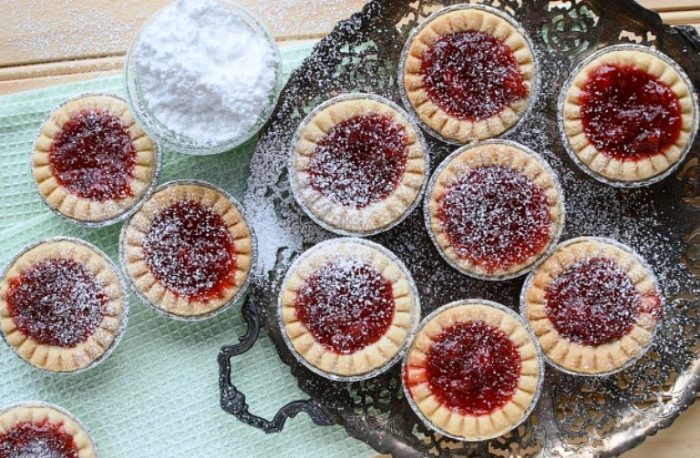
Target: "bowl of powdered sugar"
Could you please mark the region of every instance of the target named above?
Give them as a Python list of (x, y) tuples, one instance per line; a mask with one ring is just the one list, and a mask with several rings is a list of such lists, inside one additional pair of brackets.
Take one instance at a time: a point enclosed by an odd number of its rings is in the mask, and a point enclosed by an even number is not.
[(128, 100), (132, 110), (143, 128), (165, 146), (186, 154), (214, 154), (230, 150), (251, 138), (268, 120), (275, 106), (282, 84), (281, 56), (275, 41), (261, 23), (246, 10), (226, 0), (178, 0), (156, 13), (139, 32), (127, 56), (126, 77)]

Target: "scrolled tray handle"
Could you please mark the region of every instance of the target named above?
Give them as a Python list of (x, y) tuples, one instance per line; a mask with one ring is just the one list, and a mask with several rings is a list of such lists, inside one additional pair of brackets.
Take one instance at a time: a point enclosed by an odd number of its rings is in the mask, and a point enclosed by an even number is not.
[(242, 354), (250, 350), (258, 338), (261, 326), (261, 321), (256, 307), (252, 302), (249, 295), (243, 304), (241, 310), (242, 315), (248, 326), (246, 333), (240, 337), (238, 344), (223, 346), (218, 354), (219, 374), (220, 402), (223, 410), (233, 415), (240, 421), (268, 433), (276, 433), (282, 430), (287, 419), (294, 417), (301, 412), (305, 412), (310, 416), (314, 423), (320, 426), (329, 426), (335, 423), (326, 409), (311, 400), (300, 400), (291, 402), (282, 407), (273, 418), (269, 420), (250, 413), (244, 394), (231, 383), (231, 358)]

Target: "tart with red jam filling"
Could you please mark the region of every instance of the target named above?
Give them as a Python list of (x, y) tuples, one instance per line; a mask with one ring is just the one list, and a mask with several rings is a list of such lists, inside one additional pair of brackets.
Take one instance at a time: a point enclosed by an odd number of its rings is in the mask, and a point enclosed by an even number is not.
[(466, 441), (476, 441), (490, 439), (504, 434), (518, 426), (529, 414), (534, 407), (540, 392), (543, 375), (543, 362), (534, 337), (528, 331), (518, 315), (498, 304), (482, 300), (464, 300), (448, 304), (435, 311), (422, 322), (406, 356), (403, 371), (404, 390), (411, 406), (429, 427), (448, 436)]
[(580, 64), (564, 89), (560, 110), (565, 140), (570, 154), (585, 171), (598, 179), (613, 184), (641, 184), (666, 175), (682, 160), (697, 129), (696, 103), (686, 74), (667, 57), (642, 46), (614, 46), (599, 51)]
[(103, 253), (93, 246), (76, 239), (60, 238), (45, 241), (27, 248), (14, 259), (5, 271), (0, 288), (0, 331), (4, 339), (17, 355), (35, 367), (54, 372), (72, 372), (94, 366), (99, 361), (103, 360), (116, 345), (126, 325), (128, 305), (125, 288), (118, 269)]
[(308, 250), (290, 267), (283, 284), (279, 298), (280, 321), (287, 344), (300, 361), (315, 372), (328, 378), (346, 381), (365, 379), (377, 375), (397, 361), (420, 317), (420, 303), (410, 272), (389, 250), (377, 244), (360, 239), (342, 238), (323, 242)]
[(95, 458), (97, 455), (95, 442), (83, 425), (73, 416), (61, 408), (45, 403), (36, 403), (15, 404), (0, 410), (0, 458), (41, 458), (45, 457), (56, 458)]
[(503, 141), (490, 141), (473, 146), (466, 146), (457, 150), (440, 165), (431, 179), (425, 209), (426, 222), (432, 239), (443, 257), (454, 267), (463, 273), (479, 278), (495, 280), (515, 277), (526, 272), (556, 243), (563, 225), (564, 211), (563, 197), (554, 172), (538, 155), (515, 143)]
[(582, 237), (564, 243), (532, 273), (523, 290), (523, 313), (537, 336), (547, 358), (556, 366), (570, 372), (585, 375), (606, 375), (621, 369), (642, 355), (652, 342), (655, 328), (663, 314), (663, 301), (653, 273), (643, 260), (628, 247), (605, 239)]
[(409, 120), (407, 115), (395, 104), (376, 96), (353, 94), (338, 97), (327, 102), (310, 114), (300, 127), (295, 138), (290, 165), (290, 183), (299, 204), (313, 220), (330, 231), (344, 235), (371, 235), (388, 229), (402, 220), (416, 207), (427, 179), (428, 158), (420, 131)]
[(207, 318), (222, 311), (241, 297), (247, 288), (255, 254), (253, 234), (240, 204), (222, 190), (204, 182), (176, 181), (161, 186), (128, 221), (121, 233), (121, 252), (126, 271), (135, 289), (142, 299), (159, 311), (171, 317), (185, 319)]
[(436, 12), (421, 25), (408, 41), (404, 50), (405, 56), (401, 76), (405, 98), (422, 122), (446, 141), (463, 144), (498, 136), (517, 124), (528, 108), (532, 96), (536, 67), (534, 55), (529, 41), (511, 19), (497, 12), (471, 6), (461, 6)]
[(41, 196), (50, 208), (74, 221), (88, 225), (97, 225), (115, 222), (125, 216), (139, 204), (152, 187), (158, 170), (159, 154), (156, 144), (138, 125), (129, 110), (126, 102), (116, 96), (92, 94), (71, 100), (59, 107), (45, 122), (35, 143), (32, 158), (33, 175)]

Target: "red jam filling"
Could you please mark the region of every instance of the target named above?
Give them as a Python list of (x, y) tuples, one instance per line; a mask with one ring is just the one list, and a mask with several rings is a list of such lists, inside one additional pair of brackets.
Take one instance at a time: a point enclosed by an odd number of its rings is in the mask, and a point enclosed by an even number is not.
[(18, 329), (24, 334), (34, 339), (42, 344), (67, 348), (75, 346), (86, 341), (97, 329), (103, 318), (102, 306), (107, 302), (107, 297), (102, 286), (91, 272), (81, 264), (65, 258), (56, 258), (36, 263), (19, 276), (10, 280), (7, 296), (8, 311)]
[(598, 66), (590, 75), (579, 97), (582, 122), (586, 137), (596, 149), (613, 158), (621, 160), (639, 160), (663, 153), (676, 142), (680, 135), (682, 124), (680, 104), (678, 98), (666, 84), (644, 71), (633, 66), (607, 65)]
[(221, 216), (196, 201), (178, 201), (162, 211), (153, 221), (143, 241), (146, 264), (158, 282), (177, 296), (199, 301), (206, 301), (223, 298), (227, 289), (235, 286), (236, 256), (234, 240)]
[(509, 337), (500, 329), (479, 320), (465, 322), (460, 322), (442, 331), (435, 339), (427, 353), (426, 366), (427, 380), (432, 392), (444, 406), (463, 415), (479, 416), (488, 414), (502, 407), (511, 399), (517, 387), (521, 371), (522, 362), (518, 350)]
[(344, 261), (330, 262), (309, 276), (297, 293), (295, 304), (297, 317), (317, 341), (330, 351), (340, 354), (352, 354), (379, 340), (389, 328), (393, 320), (395, 307), (392, 284), (376, 269), (359, 261)]
[(552, 281), (545, 291), (545, 304), (548, 317), (558, 332), (570, 341), (589, 346), (598, 346), (618, 340), (627, 334), (632, 330), (643, 307), (652, 308), (646, 311), (655, 315), (661, 312), (661, 304), (657, 297), (645, 302), (630, 277), (613, 260), (595, 257), (572, 265)]
[(71, 193), (82, 198), (99, 201), (122, 199), (132, 195), (130, 183), (133, 178), (136, 161), (136, 149), (129, 133), (119, 117), (102, 110), (83, 110), (75, 115), (63, 125), (51, 144), (49, 156), (50, 169), (60, 185)]
[(396, 189), (405, 171), (408, 152), (408, 136), (405, 128), (386, 115), (372, 113), (348, 119), (334, 126), (326, 136), (319, 141), (312, 154), (306, 170), (309, 175), (311, 188), (337, 203), (355, 208), (362, 208), (386, 198)]
[(0, 433), (0, 458), (79, 458), (79, 449), (72, 436), (65, 432), (62, 424), (51, 423), (45, 420), (40, 422), (22, 422), (15, 425), (4, 433)]
[(466, 31), (449, 34), (439, 39), (423, 53), (421, 67), (424, 86), (430, 99), (443, 110), (452, 116), (462, 120), (471, 121), (483, 120), (499, 113), (509, 105), (528, 96), (529, 91), (512, 50), (500, 40), (486, 33), (478, 31)]
[(445, 194), (438, 200), (439, 206), (438, 215), (448, 239), (458, 256), (486, 269), (489, 273), (523, 263), (532, 256), (540, 253), (550, 241), (550, 227), (549, 204), (545, 191), (522, 174), (503, 166), (492, 165), (473, 169), (449, 186)]

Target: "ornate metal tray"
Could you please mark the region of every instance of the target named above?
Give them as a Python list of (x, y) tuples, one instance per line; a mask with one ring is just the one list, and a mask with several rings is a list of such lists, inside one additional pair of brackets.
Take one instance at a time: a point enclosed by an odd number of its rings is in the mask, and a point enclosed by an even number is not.
[[(295, 360), (283, 342), (274, 311), (279, 284), (291, 260), (313, 244), (333, 236), (307, 218), (294, 201), (289, 188), (286, 166), (291, 137), (305, 115), (324, 100), (345, 92), (361, 91), (378, 94), (400, 103), (396, 76), (401, 50), (410, 31), (431, 12), (458, 1), (417, 0), (411, 1), (374, 0), (349, 20), (340, 22), (289, 80), (270, 123), (265, 127), (252, 163), (245, 204), (260, 240), (260, 256), (250, 299), (241, 310), (251, 328), (238, 345), (224, 347), (219, 355), (222, 407), (245, 422), (268, 432), (280, 431), (286, 418), (306, 411), (318, 425), (340, 424), (352, 435), (382, 452), (402, 456), (436, 455), (441, 456), (612, 456), (630, 449), (660, 429), (666, 427), (695, 400), (700, 381), (700, 181), (697, 142), (683, 166), (671, 177), (648, 188), (618, 189), (597, 182), (579, 170), (564, 151), (557, 129), (556, 108), (559, 91), (580, 55), (607, 44), (633, 42), (654, 45), (680, 63), (697, 88), (700, 84), (700, 41), (693, 29), (664, 26), (658, 16), (629, 0), (579, 0), (560, 2), (541, 0), (487, 0), (480, 2), (505, 10), (521, 22), (533, 40), (541, 70), (540, 94), (532, 111), (519, 128), (507, 136), (541, 153), (559, 175), (567, 198), (567, 221), (562, 240), (581, 235), (613, 237), (635, 248), (649, 261), (660, 279), (667, 302), (665, 316), (652, 349), (633, 367), (604, 378), (575, 377), (547, 368), (544, 392), (534, 413), (522, 426), (502, 437), (481, 443), (463, 443), (439, 436), (424, 427), (403, 398), (398, 366), (371, 381), (347, 384), (329, 381), (311, 372)], [(407, 220), (383, 235), (371, 238), (393, 250), (409, 267), (418, 285), (425, 315), (444, 303), (460, 298), (481, 297), (503, 303), (517, 310), (522, 278), (492, 283), (461, 276), (441, 259), (425, 232), (421, 211), (415, 211)], [(287, 404), (270, 422), (249, 413), (244, 396), (232, 385), (230, 358), (251, 348), (262, 325), (274, 343), (283, 362), (290, 367), (302, 390), (312, 399)], [(434, 168), (454, 147), (427, 136)]]

